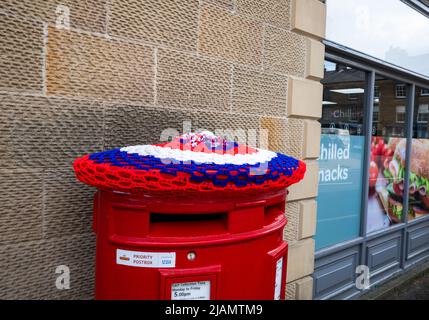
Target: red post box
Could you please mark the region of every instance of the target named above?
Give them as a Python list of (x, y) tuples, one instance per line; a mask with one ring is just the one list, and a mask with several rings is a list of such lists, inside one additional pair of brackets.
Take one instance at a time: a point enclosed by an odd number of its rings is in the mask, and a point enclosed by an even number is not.
[(233, 198), (188, 199), (169, 197), (152, 197), (136, 196), (108, 191), (100, 191), (95, 195), (96, 208), (94, 212), (95, 230), (97, 235), (96, 282), (96, 299), (182, 299), (191, 298), (214, 299), (284, 299), (287, 253), (287, 243), (283, 241), (283, 229), (286, 223), (284, 212), (285, 202), (285, 190), (251, 197)]
[[(183, 163), (161, 162), (169, 168), (180, 168), (174, 175), (156, 162), (156, 173), (151, 172), (155, 167), (153, 163), (143, 170), (145, 162), (140, 157), (153, 161), (153, 156), (140, 153), (135, 149), (127, 150), (123, 148), (78, 159), (74, 164), (78, 179), (100, 188), (94, 198), (94, 218), (93, 228), (97, 236), (96, 273), (96, 299), (170, 299), (174, 300), (193, 299), (283, 299), (285, 294), (288, 243), (283, 240), (283, 230), (286, 224), (285, 212), (286, 190), (284, 186), (302, 179), (306, 165), (292, 157), (281, 161), (295, 160), (285, 164), (281, 175), (282, 166), (267, 163), (261, 176), (270, 174), (274, 179), (268, 181), (248, 175), (244, 184), (227, 178), (234, 170), (240, 172), (241, 167), (229, 166), (227, 171), (208, 163), (197, 162), (204, 168), (203, 180), (192, 180), (193, 175), (201, 177), (196, 166), (191, 171), (183, 169)], [(240, 152), (236, 147), (233, 154), (245, 154)], [(261, 170), (261, 162), (256, 162), (256, 166)], [(181, 136), (180, 147), (184, 144)], [(187, 164), (195, 165), (195, 161)]]

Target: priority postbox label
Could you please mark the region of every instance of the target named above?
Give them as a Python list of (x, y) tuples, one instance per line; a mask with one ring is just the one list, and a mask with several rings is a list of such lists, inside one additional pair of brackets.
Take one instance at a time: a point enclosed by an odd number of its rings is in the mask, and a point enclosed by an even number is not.
[(120, 265), (124, 265), (128, 266), (148, 268), (174, 268), (176, 261), (176, 252), (151, 252), (131, 251), (127, 250), (117, 249), (116, 252), (116, 263)]
[(197, 281), (193, 282), (173, 283), (171, 287), (171, 300), (210, 300), (210, 281)]

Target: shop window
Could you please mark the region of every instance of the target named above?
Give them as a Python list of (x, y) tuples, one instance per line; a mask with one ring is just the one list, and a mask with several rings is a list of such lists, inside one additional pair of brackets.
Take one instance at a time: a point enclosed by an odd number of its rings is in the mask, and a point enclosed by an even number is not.
[(414, 123), (412, 145), (410, 162), (409, 201), (409, 214), (408, 219), (411, 220), (429, 216), (429, 128), (428, 124), (429, 106), (429, 96), (421, 94), (424, 89), (422, 88), (416, 88), (414, 115), (415, 119)]
[(396, 122), (399, 123), (405, 123), (406, 116), (405, 111), (405, 106), (397, 106), (396, 109)]
[(360, 227), (363, 166), (363, 159), (365, 140), (365, 134), (363, 129), (366, 80), (365, 72), (346, 65), (326, 62), (325, 67), (325, 76), (322, 82), (324, 88), (321, 124), (322, 125), (321, 148), (319, 162), (319, 178), (317, 224), (317, 233), (315, 237), (316, 249), (321, 249), (345, 241), (359, 237)]
[[(373, 122), (369, 171), (369, 186), (367, 216), (367, 232), (370, 233), (374, 231), (389, 227), (394, 224), (401, 223), (404, 217), (403, 202), (403, 191), (402, 191), (405, 172), (406, 124), (406, 107), (395, 105), (395, 97), (386, 95), (381, 96), (377, 105), (373, 109), (373, 117), (379, 117), (379, 121)], [(398, 84), (393, 80), (376, 75), (376, 84), (388, 91), (396, 90), (398, 96), (405, 97), (407, 88), (404, 84)]]
[(404, 84), (397, 84), (395, 87), (395, 97), (398, 98), (406, 98), (406, 85)]

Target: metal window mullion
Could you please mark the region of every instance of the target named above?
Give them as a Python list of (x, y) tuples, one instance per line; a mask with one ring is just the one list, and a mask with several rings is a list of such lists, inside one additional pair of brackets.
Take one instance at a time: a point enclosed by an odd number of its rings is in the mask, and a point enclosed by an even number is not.
[(404, 229), (403, 228), (402, 244), (401, 267), (404, 268), (406, 260), (406, 241), (408, 218), (409, 196), (409, 179), (410, 175), (411, 159), (411, 154), (413, 131), (414, 110), (415, 98), (415, 83), (407, 85), (407, 104), (406, 111), (407, 117), (406, 122), (407, 126), (406, 131), (406, 161), (405, 165), (404, 186), (403, 213), (403, 221), (406, 225)]
[(364, 108), (365, 112), (364, 127), (365, 131), (365, 145), (363, 161), (363, 176), (361, 202), (361, 226), (360, 231), (363, 238), (361, 254), (361, 264), (364, 264), (366, 254), (367, 226), (368, 203), (369, 185), (369, 170), (370, 164), (371, 144), (373, 119), (372, 118), (374, 103), (375, 74), (374, 69), (373, 71), (368, 72), (366, 78), (366, 96)]
[[(407, 86), (407, 103), (406, 112), (407, 116), (406, 121), (407, 126), (406, 131), (406, 157), (404, 181), (404, 190), (407, 192), (404, 192), (403, 206), (404, 210), (408, 210), (405, 212), (408, 213), (409, 195), (408, 188), (409, 190), (409, 183), (411, 156), (412, 141), (413, 129), (414, 107), (415, 99), (415, 84), (411, 84)], [(403, 222), (406, 223), (408, 222), (408, 214), (404, 214), (403, 218)]]

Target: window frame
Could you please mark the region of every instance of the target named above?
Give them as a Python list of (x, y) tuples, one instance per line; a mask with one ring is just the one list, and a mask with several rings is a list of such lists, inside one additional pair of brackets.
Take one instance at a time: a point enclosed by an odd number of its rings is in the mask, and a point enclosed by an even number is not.
[[(380, 112), (379, 105), (374, 105), (373, 110), (373, 115), (372, 120), (373, 118), (372, 122), (375, 123), (379, 123), (380, 121)], [(374, 115), (377, 114), (376, 121), (374, 119)], [(377, 108), (377, 111), (374, 110)]]
[[(407, 98), (406, 89), (406, 84), (396, 84), (395, 87), (395, 98), (398, 99), (405, 99)], [(404, 95), (398, 95), (398, 88), (404, 88), (400, 90), (404, 92)]]
[(429, 4), (428, 0), (400, 0), (411, 7), (420, 13), (429, 18)]
[[(395, 109), (395, 119), (396, 123), (403, 124), (406, 122), (406, 106), (401, 105), (397, 105)], [(402, 120), (398, 120), (398, 115), (404, 116), (404, 119)]]
[(380, 98), (381, 96), (381, 92), (380, 87), (379, 85), (375, 85), (374, 88), (374, 99)]
[[(418, 111), (416, 119), (416, 123), (419, 124), (427, 124), (429, 119), (429, 104), (421, 103), (423, 104), (419, 104)], [(425, 120), (419, 120), (419, 116), (421, 115), (424, 115), (428, 118)], [(426, 111), (424, 112), (420, 112), (421, 107), (424, 107), (422, 106), (426, 106)]]

